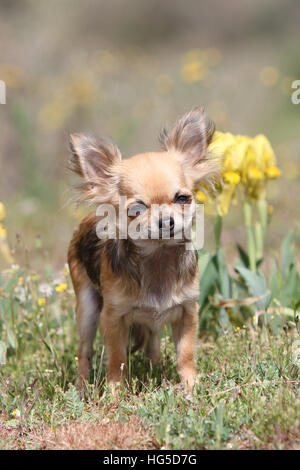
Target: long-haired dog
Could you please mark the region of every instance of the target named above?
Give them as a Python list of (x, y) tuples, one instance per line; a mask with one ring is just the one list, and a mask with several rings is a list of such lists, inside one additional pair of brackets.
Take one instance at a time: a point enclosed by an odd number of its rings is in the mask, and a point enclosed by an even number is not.
[[(195, 349), (198, 327), (198, 312), (199, 278), (196, 250), (186, 248), (186, 235), (182, 233), (184, 209), (188, 208), (187, 225), (191, 227), (196, 209), (193, 193), (199, 182), (212, 182), (218, 173), (217, 164), (208, 154), (207, 147), (212, 138), (214, 128), (206, 118), (202, 108), (195, 108), (178, 120), (172, 132), (163, 131), (159, 139), (164, 151), (144, 153), (122, 160), (118, 147), (110, 142), (79, 134), (71, 135), (71, 169), (84, 179), (80, 187), (80, 197), (106, 208), (112, 207), (117, 215), (111, 218), (114, 234), (97, 230), (97, 224), (103, 220), (103, 214), (95, 211), (86, 217), (75, 232), (68, 251), (68, 261), (76, 298), (77, 323), (80, 339), (78, 358), (79, 374), (82, 379), (87, 379), (90, 373), (95, 333), (99, 323), (107, 353), (107, 378), (111, 385), (126, 378), (126, 361), (129, 333), (131, 326), (136, 348), (143, 348), (154, 365), (160, 360), (160, 331), (165, 324), (171, 323), (176, 350), (178, 372), (183, 382), (188, 388), (192, 388), (196, 377)], [(148, 236), (134, 236), (134, 232), (121, 230), (120, 219), (141, 229), (140, 232)], [(164, 206), (164, 215), (153, 209)], [(122, 196), (125, 204), (119, 204)], [(165, 232), (169, 232), (169, 237), (164, 237)]]

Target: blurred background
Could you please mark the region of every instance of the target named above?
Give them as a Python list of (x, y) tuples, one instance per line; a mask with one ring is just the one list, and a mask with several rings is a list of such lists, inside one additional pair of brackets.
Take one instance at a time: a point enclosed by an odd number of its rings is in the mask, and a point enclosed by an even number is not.
[[(275, 211), (268, 237), (269, 248), (276, 247), (289, 228), (293, 228), (299, 216), (298, 202), (300, 195), (299, 125), (300, 107), (291, 103), (291, 81), (300, 78), (299, 24), (300, 4), (298, 0), (209, 1), (177, 0), (127, 0), (98, 1), (60, 0), (0, 0), (0, 79), (7, 83), (6, 105), (0, 105), (0, 199), (6, 207), (5, 223), (10, 244), (15, 251), (17, 261), (39, 265), (46, 254), (54, 267), (61, 268), (65, 263), (67, 245), (78, 222), (87, 210), (70, 205), (72, 177), (66, 169), (68, 157), (68, 137), (70, 132), (87, 132), (113, 138), (118, 144), (124, 157), (140, 152), (159, 149), (157, 137), (162, 126), (172, 124), (177, 117), (196, 105), (203, 104), (219, 130), (252, 136), (264, 133), (273, 145), (283, 177), (270, 187), (269, 200)], [(238, 205), (231, 209), (224, 222), (223, 243), (229, 257), (233, 244), (244, 237), (243, 226), (239, 224), (241, 209)], [(210, 243), (210, 219), (206, 218), (206, 248)]]

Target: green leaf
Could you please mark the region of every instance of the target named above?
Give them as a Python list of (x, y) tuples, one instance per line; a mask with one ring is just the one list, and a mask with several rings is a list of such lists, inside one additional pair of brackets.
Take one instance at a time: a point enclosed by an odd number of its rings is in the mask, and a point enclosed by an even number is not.
[(226, 299), (230, 298), (232, 293), (230, 276), (229, 275), (228, 270), (225, 264), (224, 259), (224, 251), (219, 249), (217, 253), (217, 265), (219, 276), (219, 288), (222, 295), (224, 299)]
[(68, 390), (65, 394), (66, 400), (66, 414), (71, 417), (76, 418), (80, 417), (82, 413), (84, 405), (76, 388), (74, 385), (70, 384)]
[(20, 421), (16, 419), (11, 419), (5, 422), (5, 427), (18, 427), (20, 425)]
[(219, 215), (217, 215), (214, 219), (214, 230), (216, 247), (216, 251), (219, 249), (220, 245), (220, 241), (222, 229), (222, 217)]
[(261, 275), (254, 273), (248, 269), (243, 267), (235, 267), (236, 271), (240, 274), (248, 286), (249, 292), (251, 295), (257, 297), (266, 294), (264, 297), (256, 302), (257, 307), (261, 310), (266, 309), (269, 304), (271, 298), (270, 293), (267, 293), (268, 291), (266, 283), (265, 278)]
[(198, 251), (198, 263), (200, 278), (201, 278), (205, 269), (207, 265), (211, 259), (211, 254), (207, 251), (204, 249), (202, 249)]
[(297, 301), (300, 297), (300, 278), (295, 266), (290, 270), (288, 279), (284, 282), (284, 295), (283, 304), (287, 306), (291, 305), (293, 301)]
[(221, 326), (223, 330), (227, 330), (231, 328), (231, 323), (228, 315), (225, 309), (224, 308), (220, 308), (219, 313), (219, 317), (218, 315), (220, 326)]
[(0, 302), (0, 317), (2, 320), (4, 324), (6, 330), (7, 336), (7, 340), (9, 345), (14, 349), (16, 349), (18, 344), (17, 339), (13, 331), (6, 320), (3, 306), (3, 302)]
[(277, 265), (275, 260), (273, 260), (271, 271), (270, 289), (271, 293), (271, 299), (276, 298), (277, 298), (282, 302), (281, 294), (280, 279), (280, 274), (278, 270)]
[(236, 245), (240, 256), (240, 260), (241, 260), (244, 266), (244, 267), (249, 268), (249, 257), (245, 250), (242, 247), (242, 246), (237, 243), (237, 245)]
[(202, 309), (205, 303), (208, 299), (208, 297), (209, 293), (213, 291), (216, 285), (218, 278), (218, 274), (216, 269), (212, 260), (207, 264), (207, 265), (200, 279), (200, 289), (199, 302), (200, 310)]
[(284, 239), (282, 243), (281, 251), (282, 265), (282, 270), (284, 278), (287, 278), (289, 275), (289, 271), (291, 267), (294, 263), (295, 257), (295, 250), (294, 246), (292, 242), (293, 241), (294, 233), (290, 232)]
[(251, 271), (254, 272), (256, 271), (256, 252), (254, 235), (252, 229), (249, 227), (247, 227), (247, 239), (248, 253)]

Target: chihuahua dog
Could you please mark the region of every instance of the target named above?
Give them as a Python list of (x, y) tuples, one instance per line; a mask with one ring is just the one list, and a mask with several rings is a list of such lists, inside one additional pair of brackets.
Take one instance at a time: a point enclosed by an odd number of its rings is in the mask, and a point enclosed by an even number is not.
[[(199, 279), (196, 249), (187, 249), (186, 234), (182, 233), (183, 223), (182, 213), (187, 209), (186, 224), (191, 227), (197, 206), (193, 195), (196, 187), (202, 182), (213, 184), (218, 174), (218, 164), (206, 151), (214, 132), (214, 126), (208, 121), (202, 108), (195, 108), (178, 120), (171, 132), (163, 131), (160, 137), (163, 151), (143, 153), (122, 160), (118, 147), (113, 143), (81, 134), (71, 135), (71, 169), (85, 180), (80, 186), (80, 197), (106, 209), (113, 208), (116, 215), (110, 218), (113, 230), (97, 230), (97, 226), (103, 219), (103, 213), (99, 214), (98, 209), (86, 217), (75, 232), (68, 251), (68, 261), (76, 298), (76, 313), (80, 342), (78, 356), (78, 366), (81, 379), (88, 379), (91, 369), (93, 342), (98, 325), (104, 339), (107, 356), (107, 380), (112, 385), (126, 378), (126, 358), (131, 330), (135, 349), (143, 348), (154, 365), (160, 361), (160, 331), (165, 324), (171, 323), (177, 358), (177, 368), (182, 381), (191, 390), (196, 379), (195, 346), (198, 329), (198, 311)], [(140, 236), (136, 236), (134, 230), (130, 230), (130, 224), (140, 228)], [(121, 228), (120, 219), (126, 222), (127, 229)], [(154, 209), (164, 207), (164, 214)]]

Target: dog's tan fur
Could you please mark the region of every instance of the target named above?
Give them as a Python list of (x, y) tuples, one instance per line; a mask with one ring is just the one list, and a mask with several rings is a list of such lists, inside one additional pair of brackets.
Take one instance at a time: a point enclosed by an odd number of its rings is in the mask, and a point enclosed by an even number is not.
[[(166, 323), (171, 323), (176, 347), (178, 371), (184, 383), (191, 389), (196, 378), (195, 347), (198, 325), (198, 310), (199, 278), (196, 251), (184, 249), (186, 245), (164, 240), (99, 239), (96, 234), (97, 215), (93, 212), (83, 220), (73, 237), (68, 251), (68, 260), (77, 301), (76, 308), (78, 329), (80, 337), (79, 356), (79, 375), (86, 380), (90, 374), (94, 335), (100, 319), (100, 330), (105, 342), (108, 358), (107, 373), (108, 381), (113, 384), (126, 378), (126, 359), (129, 331), (132, 324), (137, 347), (144, 347), (146, 353), (154, 364), (160, 360), (160, 331)], [(139, 199), (149, 207), (145, 217), (149, 218), (151, 213), (150, 204), (164, 204), (171, 207), (176, 193), (188, 195), (190, 204), (194, 205), (193, 191), (201, 179), (211, 181), (217, 174), (216, 164), (207, 154), (206, 150), (213, 133), (201, 108), (196, 108), (179, 120), (169, 135), (165, 130), (161, 137), (164, 152), (145, 153), (123, 160), (116, 145), (81, 135), (71, 136), (72, 169), (85, 180), (80, 188), (81, 198), (97, 203), (110, 202), (119, 212), (118, 195), (126, 196), (129, 205)], [(182, 211), (182, 206), (175, 204), (175, 211)]]

